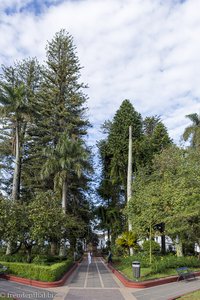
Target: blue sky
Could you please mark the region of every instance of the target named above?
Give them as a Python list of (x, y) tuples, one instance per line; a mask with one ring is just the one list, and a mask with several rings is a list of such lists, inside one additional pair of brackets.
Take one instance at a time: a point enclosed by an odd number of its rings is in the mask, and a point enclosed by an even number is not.
[(31, 1), (25, 0), (0, 0), (0, 64), (11, 65), (15, 60), (36, 56), (42, 63), (45, 59), (45, 47), (47, 40), (51, 40), (56, 31), (64, 28), (73, 36), (80, 62), (83, 67), (82, 74), (82, 81), (90, 86), (87, 91), (88, 97), (89, 117), (93, 127), (90, 131), (90, 143), (94, 144), (96, 140), (100, 138), (100, 125), (106, 120), (112, 118), (124, 99), (129, 99), (133, 104), (136, 110), (144, 116), (160, 115), (169, 132), (170, 136), (179, 144), (184, 128), (191, 123), (185, 118), (186, 114), (200, 112), (200, 80), (200, 1), (194, 0), (177, 1), (167, 0), (72, 0), (40, 0)]

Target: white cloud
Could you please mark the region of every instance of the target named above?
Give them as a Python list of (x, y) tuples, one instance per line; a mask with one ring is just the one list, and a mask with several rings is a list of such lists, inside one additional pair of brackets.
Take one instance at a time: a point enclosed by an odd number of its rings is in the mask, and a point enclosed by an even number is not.
[[(37, 56), (42, 62), (45, 58), (45, 49), (46, 41), (51, 39), (57, 30), (65, 28), (73, 35), (81, 65), (83, 65), (82, 80), (90, 85), (88, 91), (89, 98), (88, 102), (90, 118), (95, 126), (91, 132), (91, 141), (99, 137), (99, 126), (107, 119), (111, 119), (123, 100), (127, 98), (131, 100), (134, 106), (143, 116), (150, 115), (160, 115), (168, 129), (171, 136), (178, 142), (188, 121), (184, 115), (199, 111), (200, 86), (198, 81), (200, 77), (200, 62), (199, 58), (200, 48), (200, 2), (193, 0), (189, 0), (182, 3), (178, 1), (140, 0), (107, 0), (57, 1), (48, 1), (54, 4), (42, 9), (42, 13), (36, 15), (24, 9), (20, 13), (20, 5), (24, 6), (32, 1), (0, 0), (1, 17), (0, 28), (0, 59), (2, 63), (13, 63), (14, 60), (29, 56)], [(15, 14), (7, 15), (3, 10), (10, 5), (17, 8)]]

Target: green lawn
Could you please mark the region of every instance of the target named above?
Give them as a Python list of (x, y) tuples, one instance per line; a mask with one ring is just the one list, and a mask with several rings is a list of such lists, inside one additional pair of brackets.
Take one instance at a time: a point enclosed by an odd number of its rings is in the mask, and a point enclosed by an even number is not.
[[(139, 279), (139, 281), (142, 281), (154, 279), (163, 278), (175, 275), (176, 277), (177, 275), (176, 267), (172, 268), (167, 268), (161, 272), (156, 273), (152, 271), (150, 267), (141, 267), (141, 275)], [(120, 260), (116, 260), (114, 263), (114, 267), (127, 277), (127, 278), (131, 280), (135, 280), (133, 273), (131, 264), (124, 260), (118, 261)], [(189, 268), (194, 271), (198, 271), (200, 270), (199, 266), (198, 268)]]
[(199, 300), (200, 298), (200, 290), (197, 291), (192, 293), (191, 293), (177, 299), (192, 300)]
[[(177, 274), (176, 270), (172, 269), (169, 269), (164, 272), (165, 273), (151, 274), (151, 268), (141, 268), (141, 276), (139, 280), (140, 281), (148, 280), (152, 279), (156, 279), (169, 276), (176, 275), (178, 275)], [(135, 280), (135, 278), (133, 276), (132, 268), (130, 267), (123, 268), (122, 266), (117, 266), (117, 269), (124, 274), (127, 278), (131, 280)]]

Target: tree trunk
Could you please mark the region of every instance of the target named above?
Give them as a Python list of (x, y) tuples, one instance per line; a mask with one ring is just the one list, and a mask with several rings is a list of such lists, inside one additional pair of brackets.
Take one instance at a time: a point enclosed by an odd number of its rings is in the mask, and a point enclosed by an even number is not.
[[(132, 196), (132, 126), (129, 126), (129, 143), (128, 158), (128, 162), (127, 179), (127, 203), (128, 203)], [(132, 231), (132, 225), (130, 220), (128, 220), (128, 231)], [(133, 255), (134, 252), (132, 247), (130, 247), (129, 251), (130, 255)]]
[(61, 241), (59, 252), (59, 256), (62, 257), (66, 257), (66, 250), (65, 241), (63, 238)]
[(67, 207), (67, 184), (66, 180), (64, 180), (62, 188), (62, 208), (64, 212), (65, 213), (66, 213)]
[(27, 247), (27, 262), (30, 263), (31, 263), (32, 259), (32, 246), (28, 246), (30, 247)]
[[(64, 180), (62, 188), (62, 208), (64, 213), (66, 214), (67, 208), (67, 182), (68, 181)], [(66, 250), (65, 241), (66, 240), (62, 239), (60, 244), (59, 255), (61, 257), (65, 257), (66, 255)]]
[(165, 236), (163, 233), (161, 236), (161, 252), (163, 255), (166, 254), (166, 245)]
[(51, 242), (50, 254), (53, 256), (55, 256), (57, 252), (57, 243), (54, 241)]
[(20, 185), (20, 181), (21, 163), (20, 146), (19, 129), (19, 125), (17, 122), (16, 127), (16, 135), (15, 152), (15, 165), (13, 179), (12, 197), (13, 202), (14, 201), (19, 199)]
[[(19, 129), (19, 125), (17, 121), (15, 132), (15, 139), (16, 137), (15, 146), (15, 164), (13, 178), (12, 196), (12, 200), (15, 201), (19, 199), (20, 189), (20, 181), (21, 165), (20, 148)], [(6, 252), (6, 255), (8, 255), (12, 254), (13, 248), (15, 248), (16, 244), (15, 246), (11, 241), (8, 241)]]
[(177, 238), (175, 242), (176, 253), (177, 257), (183, 257), (183, 243), (181, 242), (179, 237), (177, 235)]
[(6, 253), (6, 255), (11, 255), (12, 251), (12, 244), (10, 240), (7, 244)]

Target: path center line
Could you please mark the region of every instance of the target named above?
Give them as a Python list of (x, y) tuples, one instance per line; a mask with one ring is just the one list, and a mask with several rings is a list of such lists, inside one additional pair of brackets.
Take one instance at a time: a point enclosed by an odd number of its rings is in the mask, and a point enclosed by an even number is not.
[(102, 288), (104, 288), (104, 285), (101, 274), (100, 273), (96, 260), (95, 261), (95, 262), (97, 270), (99, 277)]
[(88, 279), (89, 267), (89, 262), (87, 268), (87, 269), (86, 273), (87, 271), (84, 284), (84, 288), (86, 288)]

